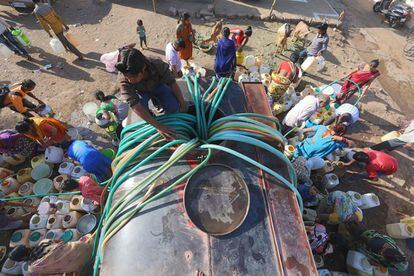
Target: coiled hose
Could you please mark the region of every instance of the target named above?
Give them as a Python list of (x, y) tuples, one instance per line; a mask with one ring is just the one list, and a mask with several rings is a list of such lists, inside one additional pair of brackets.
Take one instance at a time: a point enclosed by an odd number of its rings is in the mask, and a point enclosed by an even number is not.
[[(186, 77), (187, 86), (194, 104), (196, 115), (178, 113), (159, 116), (157, 120), (164, 125), (173, 128), (182, 138), (172, 141), (166, 141), (153, 126), (143, 121), (125, 127), (121, 135), (121, 140), (117, 154), (112, 164), (113, 177), (99, 185), (107, 185), (108, 195), (96, 232), (92, 257), (94, 261), (94, 275), (98, 275), (100, 263), (103, 256), (105, 245), (133, 216), (148, 204), (171, 192), (175, 186), (181, 183), (207, 164), (214, 150), (222, 151), (241, 159), (261, 169), (274, 177), (295, 193), (301, 212), (303, 207), (301, 196), (295, 187), (297, 179), (292, 165), (287, 157), (271, 145), (275, 143), (284, 145), (287, 139), (277, 130), (255, 119), (261, 119), (276, 123), (280, 130), (280, 124), (276, 118), (254, 113), (242, 113), (230, 115), (214, 121), (214, 117), (231, 82), (230, 78), (213, 79), (208, 89), (202, 96), (197, 77), (190, 78)], [(249, 144), (263, 149), (281, 159), (288, 167), (290, 181), (264, 165), (230, 148), (211, 142), (234, 141)], [(206, 150), (207, 153), (199, 164), (182, 175), (173, 183), (159, 192), (155, 192), (155, 180), (191, 152), (200, 149)], [(164, 156), (169, 153), (169, 159), (160, 167), (152, 172), (113, 203), (113, 197), (118, 187), (137, 172), (139, 168), (147, 164), (162, 154)]]

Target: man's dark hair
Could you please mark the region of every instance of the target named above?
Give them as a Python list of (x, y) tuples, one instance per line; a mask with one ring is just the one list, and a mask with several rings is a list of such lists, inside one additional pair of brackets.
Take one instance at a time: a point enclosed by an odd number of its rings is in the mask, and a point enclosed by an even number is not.
[(360, 162), (367, 163), (369, 160), (369, 155), (364, 152), (358, 152), (354, 153), (354, 154), (352, 158), (358, 162)]
[(30, 79), (26, 79), (22, 81), (21, 85), (23, 89), (23, 90), (28, 91), (30, 91), (34, 89), (36, 85), (36, 83), (32, 80)]
[(23, 134), (28, 132), (29, 131), (31, 126), (33, 122), (34, 121), (28, 118), (24, 118), (24, 120), (17, 123), (15, 127), (16, 131)]
[(137, 25), (140, 26), (144, 25), (143, 24), (143, 21), (140, 19), (137, 20)]
[(120, 50), (120, 60), (115, 66), (116, 69), (122, 73), (125, 74), (125, 73), (134, 74), (142, 73), (145, 67), (148, 63), (148, 62), (145, 56), (138, 50), (134, 48), (124, 48)]
[(224, 27), (222, 30), (222, 35), (227, 38), (229, 38), (230, 34), (230, 29), (228, 27)]
[(378, 59), (373, 59), (375, 60), (370, 61), (370, 66), (375, 68), (379, 66), (380, 62)]
[(297, 63), (299, 59), (300, 58), (298, 53), (292, 53), (289, 58), (290, 61), (294, 63)]
[(320, 24), (318, 27), (317, 25), (317, 29), (322, 30), (320, 31), (326, 32), (328, 28), (328, 24), (327, 23), (324, 23)]
[(351, 123), (352, 121), (352, 115), (349, 113), (345, 113), (341, 115), (338, 118), (337, 123)]
[(35, 4), (40, 2), (40, 0), (32, 0), (33, 4), (34, 2)]
[(252, 34), (252, 27), (251, 26), (247, 26), (247, 27), (244, 33), (245, 33), (246, 36), (250, 37)]

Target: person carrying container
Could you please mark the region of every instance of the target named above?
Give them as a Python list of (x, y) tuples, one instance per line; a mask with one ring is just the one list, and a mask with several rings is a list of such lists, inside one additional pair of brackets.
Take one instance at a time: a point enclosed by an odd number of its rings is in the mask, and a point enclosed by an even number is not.
[(10, 89), (10, 92), (4, 95), (3, 102), (3, 107), (8, 107), (12, 110), (21, 114), (26, 117), (31, 117), (35, 116), (29, 111), (37, 112), (38, 109), (36, 105), (24, 98), (28, 96), (38, 101), (38, 105), (45, 105), (45, 103), (34, 95), (32, 92), (36, 86), (36, 84), (32, 79), (27, 79), (22, 82), (14, 85), (13, 84), (14, 88)]
[(328, 28), (328, 24), (324, 23), (317, 26), (318, 32), (317, 34), (312, 41), (312, 42), (308, 47), (301, 51), (299, 55), (300, 57), (299, 63), (301, 64), (308, 56), (312, 56), (315, 57), (320, 56), (324, 53), (323, 52), (327, 50), (329, 42), (329, 37), (327, 33)]
[(39, 0), (32, 0), (35, 4), (35, 8), (33, 12), (36, 17), (39, 21), (42, 27), (49, 35), (52, 39), (51, 29), (57, 37), (61, 42), (65, 48), (67, 50), (78, 56), (79, 61), (83, 59), (83, 54), (72, 44), (67, 39), (64, 34), (65, 29), (67, 32), (70, 28), (66, 25), (62, 19), (55, 11), (49, 3), (43, 3)]
[(231, 32), (230, 39), (232, 39), (233, 40), (236, 46), (237, 50), (237, 52), (242, 52), (244, 47), (247, 43), (252, 35), (252, 28), (251, 26), (247, 26), (247, 27), (244, 31), (243, 29), (239, 27), (235, 27), (230, 29), (230, 34)]

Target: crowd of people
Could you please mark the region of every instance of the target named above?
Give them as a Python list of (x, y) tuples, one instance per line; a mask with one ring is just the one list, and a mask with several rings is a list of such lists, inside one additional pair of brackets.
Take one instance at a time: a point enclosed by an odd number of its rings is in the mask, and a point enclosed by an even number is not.
[[(346, 148), (354, 148), (351, 157), (344, 161), (346, 167), (355, 165), (366, 172), (365, 177), (371, 181), (377, 181), (380, 175), (390, 175), (398, 171), (398, 162), (392, 155), (392, 150), (403, 146), (413, 150), (414, 134), (414, 120), (410, 121), (398, 137), (364, 149), (356, 149), (353, 141), (347, 137), (349, 126), (356, 123), (360, 116), (359, 105), (350, 103), (355, 93), (362, 91), (359, 97), (364, 96), (375, 79), (380, 76), (379, 61), (375, 60), (362, 64), (345, 76), (339, 93), (333, 96), (315, 92), (305, 95), (291, 109), (277, 116), (282, 123), (282, 132), (288, 137), (303, 136), (295, 146), (292, 161), (298, 180), (298, 187), (306, 206), (316, 209), (317, 215), (312, 225), (307, 227), (310, 244), (314, 254), (325, 255), (326, 259), (344, 256), (349, 249), (357, 249), (365, 254), (373, 265), (403, 271), (407, 269), (407, 258), (393, 239), (377, 231), (363, 228), (364, 214), (347, 193), (340, 191), (325, 193), (313, 176), (314, 172), (308, 161), (317, 158), (326, 160), (331, 155)], [(176, 139), (177, 132), (157, 121), (156, 115), (149, 105), (150, 100), (158, 111), (166, 113), (187, 112), (188, 105), (176, 80), (183, 76), (182, 67), (192, 59), (195, 34), (189, 13), (184, 13), (180, 16), (176, 30), (176, 38), (165, 46), (165, 60), (144, 55), (143, 51), (148, 48), (146, 30), (141, 19), (137, 21), (136, 33), (140, 43), (141, 51), (130, 45), (120, 48), (115, 68), (121, 74), (120, 89), (120, 99), (100, 91), (94, 92), (100, 108), (96, 111), (96, 123), (104, 129), (113, 141), (119, 141), (122, 128), (122, 122), (127, 116), (129, 109), (154, 127), (167, 139)], [(80, 163), (86, 171), (95, 175), (100, 182), (111, 177), (111, 160), (89, 144), (71, 138), (68, 134), (68, 125), (56, 119), (40, 115), (45, 103), (34, 94), (36, 83), (28, 79), (8, 87), (3, 87), (0, 94), (1, 107), (7, 107), (20, 114), (22, 118), (13, 129), (5, 130), (0, 133), (0, 153), (11, 155), (19, 154), (29, 157), (41, 152), (49, 146), (58, 145), (67, 151), (68, 156)], [(237, 57), (244, 49), (253, 33), (252, 27), (242, 28), (228, 28), (221, 19), (214, 25), (211, 36), (202, 43), (215, 43), (216, 49), (214, 69), (216, 77), (233, 77), (238, 66)], [(302, 72), (300, 67), (306, 58), (322, 56), (329, 46), (328, 24), (320, 24), (316, 35), (307, 47), (301, 51), (293, 53), (275, 69), (275, 76), (272, 80), (276, 89), (268, 92), (270, 98), (278, 100), (286, 94), (288, 89), (299, 80)], [(83, 55), (63, 34), (69, 28), (51, 6), (34, 0), (36, 6), (34, 13), (43, 28), (52, 38), (52, 31), (66, 49), (82, 59)], [(11, 26), (0, 17), (0, 41), (16, 53), (29, 59), (30, 55), (10, 34)], [(311, 117), (324, 108), (334, 108), (331, 118), (318, 124)], [(33, 258), (29, 252), (23, 251), (15, 256), (16, 260)], [(10, 219), (2, 228), (12, 230), (16, 223)], [(83, 246), (90, 241), (89, 237), (75, 246)], [(37, 105), (29, 101), (28, 97), (37, 101)], [(26, 221), (24, 217), (16, 221)], [(2, 220), (7, 216), (2, 213)], [(58, 245), (46, 244), (53, 247)]]

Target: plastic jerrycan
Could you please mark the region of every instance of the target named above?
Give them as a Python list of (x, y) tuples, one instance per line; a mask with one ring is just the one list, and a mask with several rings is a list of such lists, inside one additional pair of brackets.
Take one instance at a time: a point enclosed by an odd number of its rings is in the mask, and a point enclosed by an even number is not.
[(399, 239), (404, 239), (413, 238), (414, 236), (414, 228), (404, 223), (395, 223), (391, 224), (387, 224), (386, 226), (386, 230), (389, 235), (394, 238)]
[(65, 52), (65, 49), (63, 45), (60, 41), (60, 40), (56, 38), (52, 38), (49, 43), (52, 49), (55, 54), (60, 54)]
[(24, 34), (22, 30), (18, 28), (13, 28), (15, 29), (11, 32), (13, 36), (21, 45), (25, 47), (29, 46), (31, 42), (30, 41), (26, 35)]

